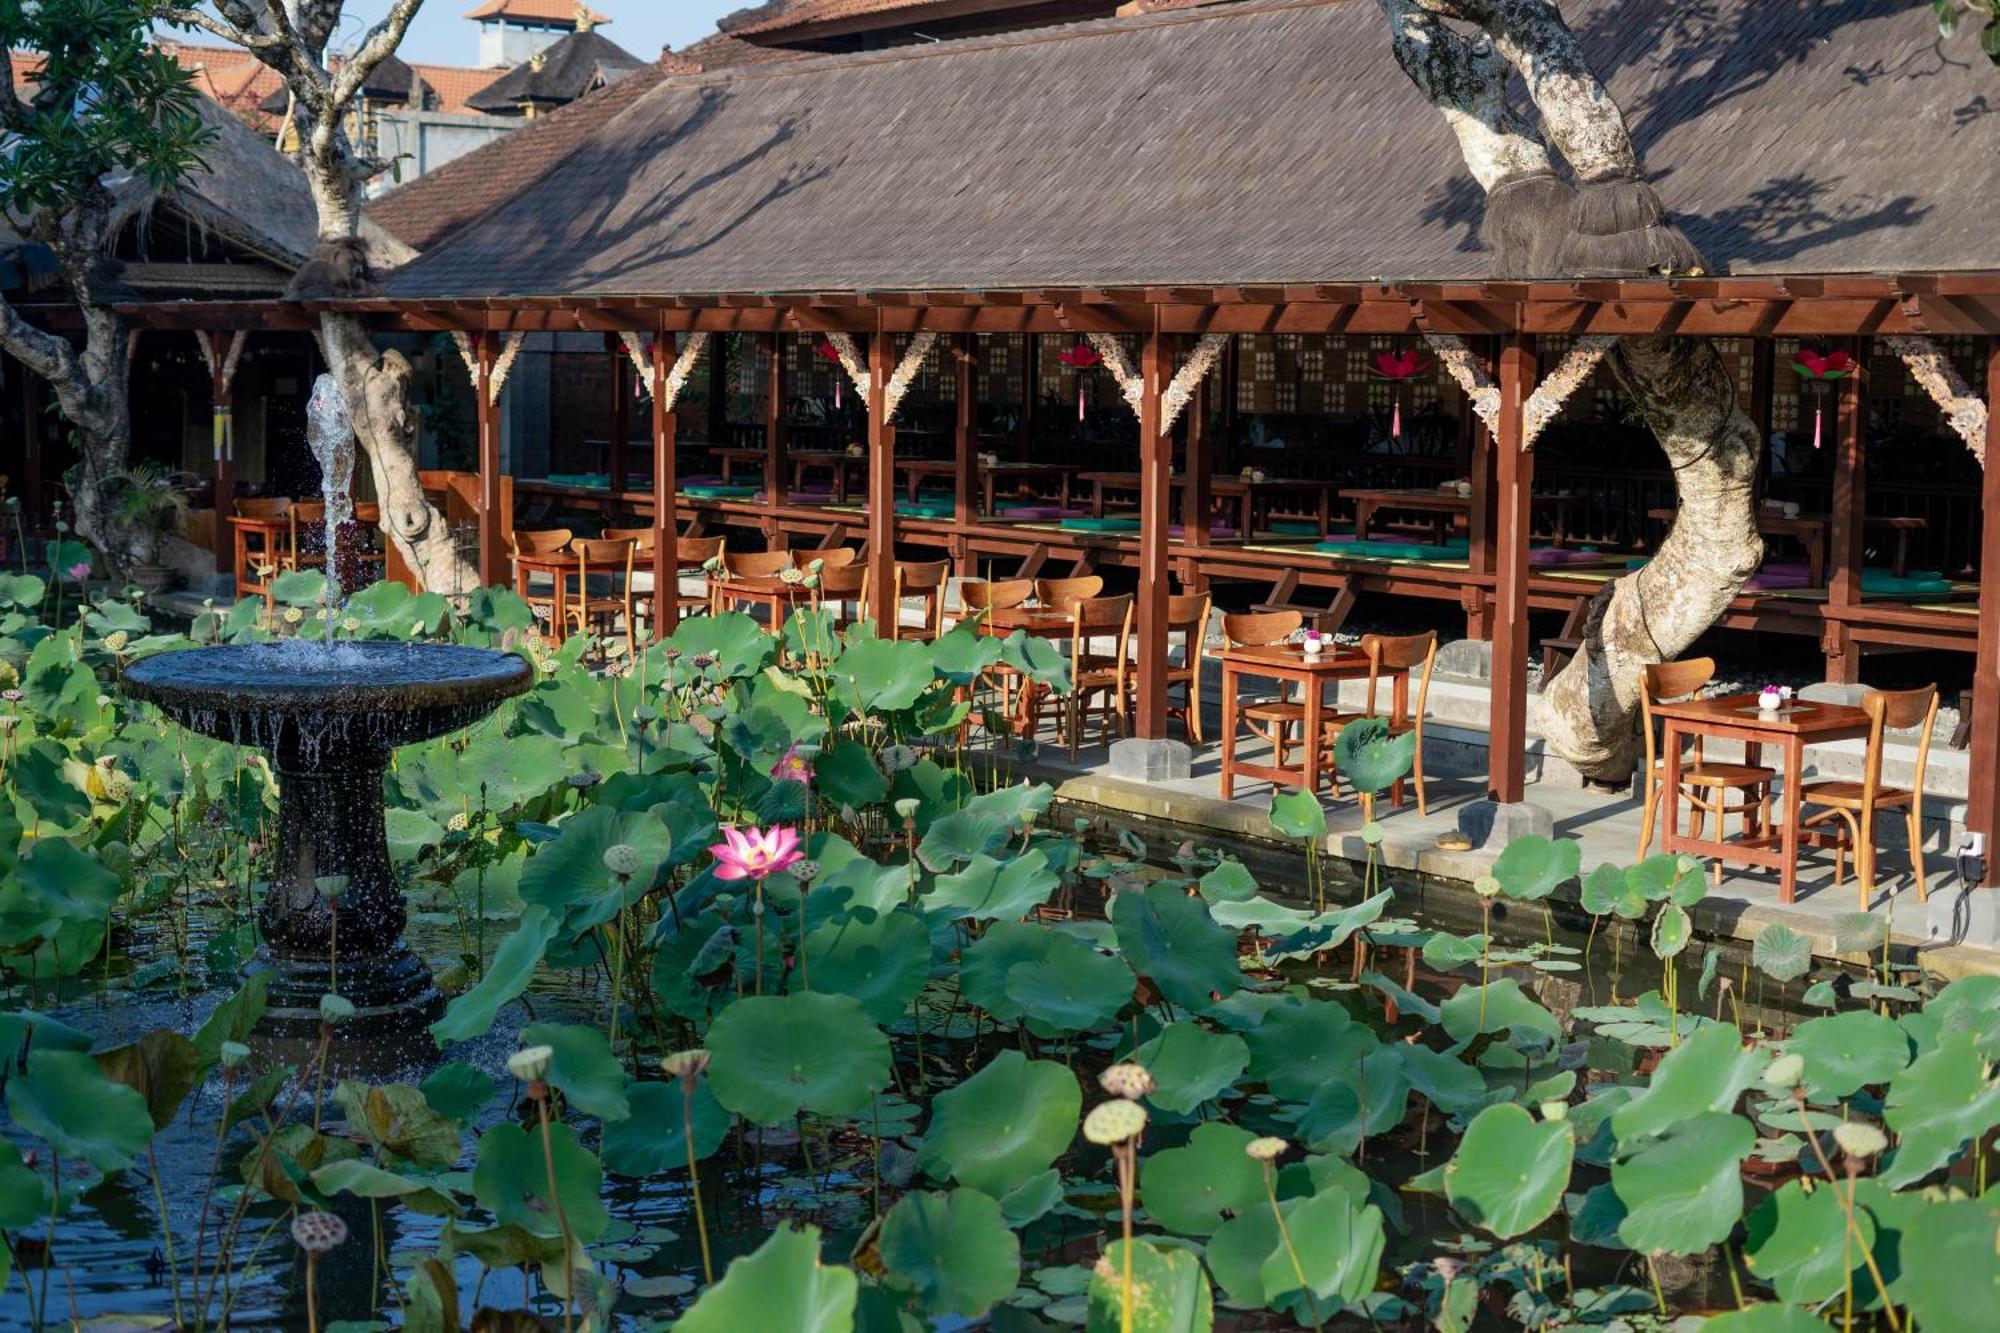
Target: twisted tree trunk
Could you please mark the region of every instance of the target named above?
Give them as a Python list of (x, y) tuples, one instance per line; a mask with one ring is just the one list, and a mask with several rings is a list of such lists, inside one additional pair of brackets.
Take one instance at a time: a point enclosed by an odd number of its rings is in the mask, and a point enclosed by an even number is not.
[[(1399, 65), (1452, 126), (1468, 168), (1488, 194), (1483, 236), (1494, 253), (1494, 276), (1515, 278), (1630, 276), (1700, 270), (1702, 256), (1669, 220), (1643, 172), (1621, 112), (1597, 78), (1552, 0), (1379, 0)], [(1672, 530), (1651, 562), (1605, 587), (1592, 608), (1580, 652), (1543, 690), (1543, 728), (1551, 748), (1589, 778), (1616, 783), (1629, 778), (1640, 746), (1637, 725), (1641, 666), (1678, 657), (1712, 626), (1762, 559), (1753, 490), (1763, 441), (1736, 403), (1734, 386), (1719, 353), (1710, 341), (1661, 336), (1623, 340), (1608, 362), (1662, 444), (1674, 472), (1681, 506)], [(1541, 134), (1507, 103), (1508, 79), (1520, 73), (1543, 126), (1575, 178), (1558, 172)]]

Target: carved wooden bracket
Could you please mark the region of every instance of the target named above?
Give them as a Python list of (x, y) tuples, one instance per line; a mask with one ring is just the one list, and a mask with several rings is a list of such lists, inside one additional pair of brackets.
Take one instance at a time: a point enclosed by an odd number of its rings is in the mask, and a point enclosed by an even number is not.
[(1949, 359), (1930, 337), (1890, 335), (1883, 338), (1882, 342), (1902, 360), (1916, 381), (1943, 412), (1952, 428), (1965, 442), (1983, 467), (1989, 408), (1972, 390)]

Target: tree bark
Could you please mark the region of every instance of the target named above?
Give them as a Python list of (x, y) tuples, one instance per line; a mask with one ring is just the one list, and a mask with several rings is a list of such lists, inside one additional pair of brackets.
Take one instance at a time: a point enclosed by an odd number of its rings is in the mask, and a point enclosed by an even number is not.
[[(1489, 196), (1483, 230), (1497, 277), (1616, 276), (1699, 270), (1701, 255), (1667, 218), (1643, 171), (1622, 116), (1551, 0), (1379, 0), (1399, 65), (1452, 126), (1468, 168)], [(1763, 558), (1753, 493), (1763, 440), (1737, 403), (1733, 382), (1713, 342), (1664, 336), (1622, 341), (1608, 363), (1655, 433), (1673, 467), (1681, 506), (1673, 528), (1651, 561), (1598, 594), (1580, 650), (1562, 672), (1543, 685), (1543, 730), (1552, 749), (1593, 780), (1621, 782), (1629, 777), (1640, 748), (1637, 727), (1641, 667), (1679, 656), (1713, 625)], [(1510, 71), (1521, 74), (1539, 116), (1575, 179), (1560, 175), (1540, 135), (1506, 100)]]

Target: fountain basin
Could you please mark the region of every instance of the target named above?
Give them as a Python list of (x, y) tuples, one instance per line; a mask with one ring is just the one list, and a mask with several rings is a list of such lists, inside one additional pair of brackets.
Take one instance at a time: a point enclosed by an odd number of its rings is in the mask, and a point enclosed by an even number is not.
[(128, 695), (157, 705), (170, 720), (205, 735), (266, 750), (279, 777), (279, 827), (275, 857), (258, 911), (265, 966), (273, 970), (265, 1026), (298, 1035), (317, 1030), (319, 997), (336, 992), (357, 1006), (356, 1021), (376, 1030), (429, 1023), (443, 1006), (429, 973), (401, 939), (408, 913), (390, 865), (384, 820), (383, 779), (393, 749), (469, 726), (533, 683), (530, 665), (513, 654), (455, 646), (367, 642), (324, 643), (297, 639), (278, 643), (229, 645), (164, 654), (131, 665), (122, 678)]

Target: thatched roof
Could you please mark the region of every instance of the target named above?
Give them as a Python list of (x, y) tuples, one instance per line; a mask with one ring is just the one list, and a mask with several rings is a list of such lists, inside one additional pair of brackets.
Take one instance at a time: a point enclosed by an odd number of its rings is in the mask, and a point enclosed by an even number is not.
[(644, 61), (592, 29), (572, 32), (498, 78), (467, 99), (467, 106), (476, 111), (502, 114), (517, 111), (526, 103), (565, 105), (646, 65)]
[[(1443, 121), (1396, 68), (1377, 7), (1357, 1), (1251, 1), (1002, 36), (671, 78), (602, 128), (537, 183), (390, 279), (391, 294), (413, 298), (750, 293), (1292, 283), (1479, 278), (1487, 267), (1475, 235), (1482, 200)], [(1997, 257), (1992, 202), (2000, 197), (2000, 107), (1991, 70), (1972, 48), (1943, 51), (1928, 7), (1905, 0), (1708, 0), (1698, 7), (1647, 0), (1575, 0), (1565, 8), (1628, 118), (1663, 198), (1718, 272), (1793, 274), (1991, 269)]]

